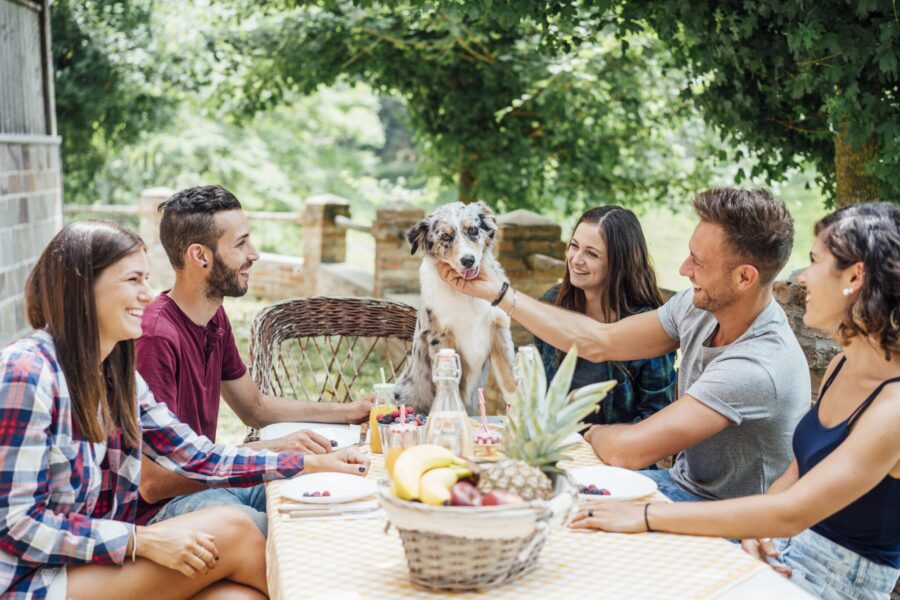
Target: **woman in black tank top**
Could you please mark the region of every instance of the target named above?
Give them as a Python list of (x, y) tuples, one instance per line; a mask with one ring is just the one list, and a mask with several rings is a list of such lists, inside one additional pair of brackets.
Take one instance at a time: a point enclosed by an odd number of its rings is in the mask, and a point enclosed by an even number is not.
[[(870, 204), (841, 208), (816, 224), (810, 265), (798, 280), (807, 287), (805, 325), (828, 332), (844, 349), (829, 367), (819, 401), (796, 427), (793, 446), (796, 459), (764, 495), (711, 502), (662, 504), (599, 502), (582, 509), (571, 527), (625, 532), (660, 531), (744, 539), (744, 548), (762, 559), (776, 562), (780, 571), (819, 598), (889, 598), (900, 573), (900, 434), (900, 341), (897, 334), (900, 327), (900, 207), (888, 204)], [(770, 537), (784, 538), (773, 544)]]

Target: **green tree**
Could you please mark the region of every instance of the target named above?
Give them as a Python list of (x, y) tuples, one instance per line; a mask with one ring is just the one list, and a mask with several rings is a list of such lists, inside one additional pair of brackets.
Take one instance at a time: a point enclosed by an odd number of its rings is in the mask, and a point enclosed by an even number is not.
[[(760, 0), (752, 2), (673, 0), (616, 0), (612, 2), (584, 3), (580, 10), (614, 11), (621, 36), (649, 25), (673, 52), (675, 60), (693, 76), (692, 85), (684, 88), (684, 96), (693, 98), (710, 123), (720, 126), (735, 146), (749, 146), (756, 162), (752, 174), (778, 181), (807, 161), (817, 166), (821, 187), (840, 205), (862, 201), (900, 198), (900, 102), (898, 95), (898, 45), (900, 22), (894, 0)], [(555, 37), (554, 20), (574, 27), (584, 16), (570, 4), (556, 1), (474, 0), (467, 9), (479, 14), (500, 15), (508, 28), (536, 20), (544, 23), (547, 36)]]
[(377, 90), (401, 95), (406, 101), (410, 123), (429, 170), (457, 183), (461, 201), (480, 197), (506, 208), (528, 206), (536, 208), (566, 203), (571, 207), (600, 202), (671, 201), (706, 180), (708, 164), (694, 160), (695, 153), (710, 142), (710, 134), (677, 94), (686, 77), (672, 67), (653, 36), (642, 31), (618, 40), (613, 26), (596, 20), (594, 32), (582, 27), (554, 37), (554, 49), (544, 48), (548, 38), (541, 23), (528, 21), (511, 28), (471, 11), (463, 4), (437, 6), (415, 2), (355, 3), (348, 0), (296, 7), (274, 2), (261, 15), (254, 6), (252, 17), (239, 20), (231, 35), (217, 42), (216, 49), (235, 60), (229, 71), (237, 74), (229, 83), (240, 81), (239, 88), (224, 86), (218, 95), (226, 111), (251, 114), (279, 102), (290, 89), (305, 93), (343, 79), (363, 80)]
[(153, 0), (57, 0), (51, 4), (56, 104), (59, 131), (62, 137), (62, 154), (66, 202), (91, 202), (97, 199), (96, 175), (111, 155), (145, 131), (160, 127), (171, 116), (174, 99), (167, 94), (164, 68), (158, 52), (158, 37), (154, 34)]

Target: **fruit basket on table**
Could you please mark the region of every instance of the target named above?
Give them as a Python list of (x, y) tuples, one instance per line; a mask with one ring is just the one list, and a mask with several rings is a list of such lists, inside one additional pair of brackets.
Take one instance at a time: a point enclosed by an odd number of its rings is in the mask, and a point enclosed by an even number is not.
[(602, 382), (568, 393), (577, 355), (574, 349), (567, 355), (549, 388), (536, 349), (530, 346), (519, 350), (518, 364), (521, 377), (516, 392), (505, 397), (511, 408), (503, 444), (505, 459), (476, 468), (441, 447), (417, 445), (402, 452), (392, 467), (391, 479), (379, 481), (379, 502), (402, 540), (413, 584), (435, 591), (457, 591), (488, 588), (512, 581), (537, 566), (542, 548), (551, 530), (562, 526), (575, 514), (577, 487), (555, 466), (569, 446), (559, 446), (562, 440), (582, 426), (581, 420), (592, 411), (616, 382)]

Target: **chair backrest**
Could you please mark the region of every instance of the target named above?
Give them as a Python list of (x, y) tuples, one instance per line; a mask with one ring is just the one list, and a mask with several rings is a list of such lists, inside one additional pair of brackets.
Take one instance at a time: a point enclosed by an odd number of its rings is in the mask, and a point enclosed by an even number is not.
[(416, 324), (416, 308), (384, 299), (359, 298), (309, 297), (289, 300), (270, 305), (258, 314), (251, 329), (250, 353), (252, 377), (263, 393), (296, 399), (345, 402), (360, 398), (371, 389), (370, 384), (380, 381), (382, 368), (387, 380), (392, 383), (401, 372), (411, 346)]

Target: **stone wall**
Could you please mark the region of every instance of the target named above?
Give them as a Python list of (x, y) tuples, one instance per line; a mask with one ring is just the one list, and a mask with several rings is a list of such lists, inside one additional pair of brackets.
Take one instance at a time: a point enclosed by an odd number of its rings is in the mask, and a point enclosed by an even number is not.
[(47, 136), (34, 136), (30, 142), (28, 137), (0, 136), (0, 346), (30, 330), (25, 316), (24, 285), (27, 277), (46, 245), (61, 227), (62, 221), (61, 205), (62, 201), (60, 166), (59, 138)]
[(818, 331), (808, 328), (803, 322), (803, 314), (805, 310), (805, 286), (797, 282), (798, 270), (789, 276), (787, 280), (777, 281), (774, 286), (775, 299), (780, 303), (788, 317), (790, 325), (796, 336), (806, 357), (810, 370), (812, 393), (812, 399), (815, 400), (825, 371), (832, 358), (839, 352), (839, 348), (832, 339)]

